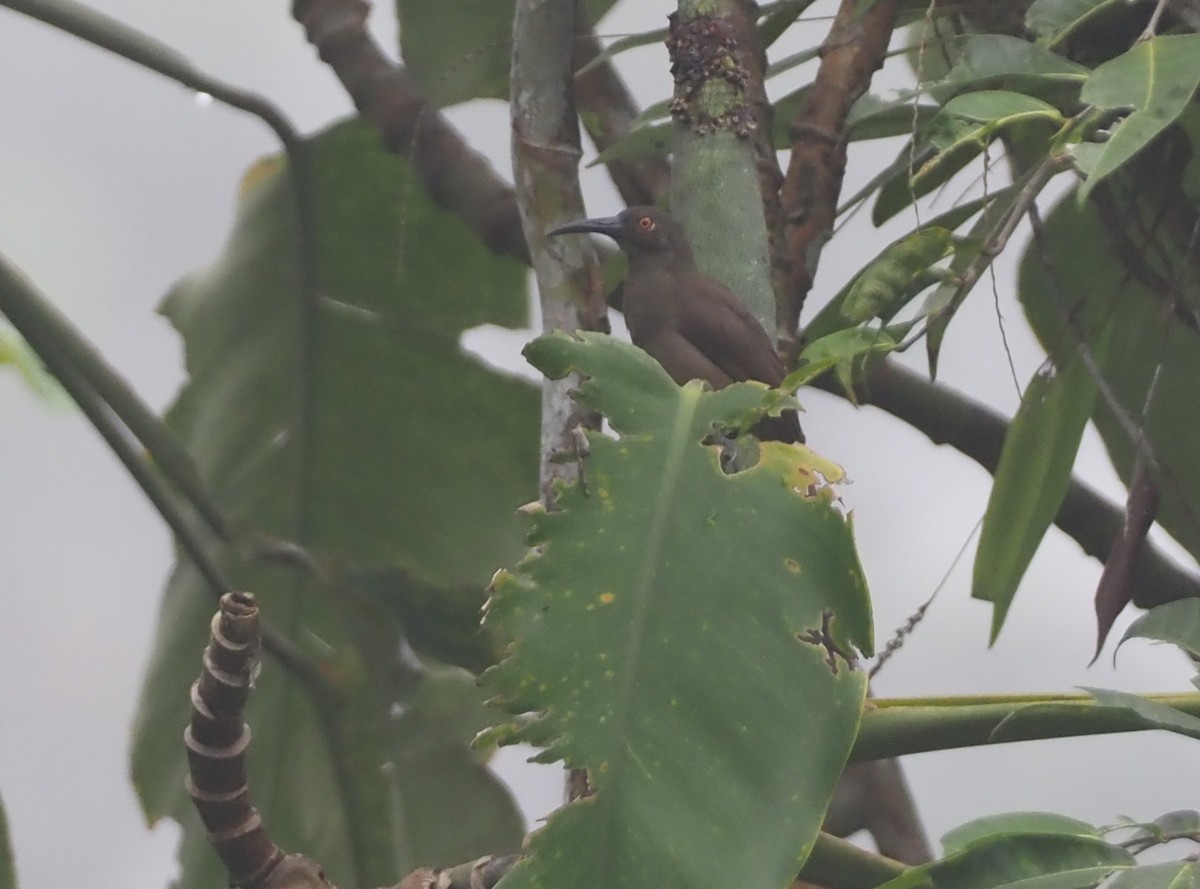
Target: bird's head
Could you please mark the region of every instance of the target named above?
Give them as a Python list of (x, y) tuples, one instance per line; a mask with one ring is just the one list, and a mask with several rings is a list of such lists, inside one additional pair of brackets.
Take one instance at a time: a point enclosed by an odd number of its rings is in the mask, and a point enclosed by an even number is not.
[(671, 255), (680, 259), (691, 259), (691, 253), (683, 228), (679, 222), (660, 209), (648, 206), (634, 206), (624, 210), (616, 216), (585, 219), (559, 227), (548, 232), (552, 236), (570, 233), (599, 233), (612, 237), (629, 257)]

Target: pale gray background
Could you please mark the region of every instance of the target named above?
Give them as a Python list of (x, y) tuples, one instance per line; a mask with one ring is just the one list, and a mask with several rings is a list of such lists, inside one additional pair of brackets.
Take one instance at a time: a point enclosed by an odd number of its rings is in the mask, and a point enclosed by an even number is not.
[[(0, 369), (0, 602), (0, 791), (7, 806), (22, 886), (164, 887), (175, 871), (173, 826), (145, 827), (127, 777), (128, 730), (171, 553), (165, 527), (78, 413), (46, 408), (14, 374)], [(204, 106), (178, 86), (26, 18), (0, 9), (0, 248), (67, 312), (155, 407), (165, 407), (182, 381), (179, 340), (153, 309), (174, 279), (214, 259), (230, 227), (239, 177), (254, 159), (277, 148), (260, 122), (216, 105)], [(855, 483), (846, 489), (873, 589), (881, 644), (950, 572), (949, 581), (915, 636), (875, 684), (881, 696), (1067, 690), (1080, 683), (1140, 690), (1188, 690), (1189, 668), (1175, 651), (1135, 642), (1122, 651), (1118, 674), (1104, 660), (1087, 671), (1094, 634), (1089, 605), (1099, 568), (1055, 530), (1040, 549), (996, 648), (986, 649), (991, 608), (969, 599), (970, 554), (955, 566), (955, 556), (984, 510), (990, 478), (973, 463), (877, 413), (806, 391), (811, 444), (846, 466)], [(1144, 818), (1197, 803), (1191, 781), (1200, 748), (1180, 738), (1138, 735), (1097, 740), (1048, 742), (912, 757), (905, 764), (932, 836), (976, 815), (1014, 809), (1049, 809), (1104, 823), (1121, 814)], [(273, 98), (302, 128), (313, 129), (350, 112), (349, 101), (291, 19), (287, 1), (104, 0), (93, 5), (170, 43), (205, 70)], [(996, 308), (986, 280), (952, 327), (942, 362), (942, 378), (1010, 414), (1019, 400), (1002, 349)], [(911, 214), (878, 234), (863, 215), (826, 250), (816, 293), (827, 297), (886, 242), (914, 226)], [(453, 109), (451, 116), (509, 177), (507, 109), (495, 101)], [(560, 799), (557, 769), (527, 766), (511, 752), (498, 763), (532, 819), (546, 814)], [(1015, 305), (1011, 260), (1000, 264), (996, 288), (1022, 386), (1042, 361)], [(655, 45), (620, 58), (635, 92), (644, 104), (666, 96), (669, 86), (664, 49)], [(663, 0), (625, 0), (600, 29), (610, 35), (660, 26), (673, 5)], [(480, 332), (468, 341), (505, 366), (519, 366), (518, 349), (531, 334)], [(1096, 438), (1090, 431), (1077, 469), (1113, 496), (1121, 491)], [(898, 145), (854, 145), (848, 194), (891, 158)], [(592, 213), (615, 212), (618, 200), (599, 171), (589, 171), (586, 184)], [(383, 45), (393, 47), (394, 20), (385, 2), (371, 21)], [(877, 88), (910, 78), (900, 63)], [(776, 49), (776, 58), (813, 38), (804, 36)], [(969, 179), (945, 191), (943, 206), (956, 198)], [(788, 89), (811, 75), (804, 68), (789, 78)]]

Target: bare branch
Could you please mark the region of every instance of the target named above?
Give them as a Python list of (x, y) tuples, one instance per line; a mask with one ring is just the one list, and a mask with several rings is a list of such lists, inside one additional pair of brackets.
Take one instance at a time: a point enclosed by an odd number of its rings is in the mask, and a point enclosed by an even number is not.
[(408, 158), (434, 202), (457, 215), (493, 252), (530, 262), (513, 193), (492, 168), (484, 156), (470, 147), (444, 116), (424, 99), (409, 72), (389, 59), (365, 29), (370, 5), (364, 0), (294, 0), (292, 14), (304, 27), (308, 39), (342, 82), (359, 112), (375, 126), (389, 150)]
[(821, 49), (821, 64), (806, 99), (790, 127), (792, 152), (782, 192), (787, 248), (792, 264), (782, 327), (787, 334), (796, 330), (805, 298), (814, 282), (821, 251), (831, 235), (846, 164), (846, 119), (853, 104), (867, 90), (874, 72), (882, 65), (898, 12), (897, 0), (877, 0), (864, 13), (860, 0), (842, 0), (831, 29)]

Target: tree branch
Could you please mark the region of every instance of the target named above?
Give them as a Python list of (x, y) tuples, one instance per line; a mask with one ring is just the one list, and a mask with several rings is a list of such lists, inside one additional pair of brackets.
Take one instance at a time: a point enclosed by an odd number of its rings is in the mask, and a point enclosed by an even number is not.
[[(1089, 694), (1008, 696), (972, 705), (961, 698), (946, 698), (877, 700), (874, 707), (864, 711), (861, 729), (850, 756), (851, 763), (939, 750), (960, 749), (988, 744), (1152, 730), (1157, 728), (1129, 709), (1102, 706)], [(1200, 694), (1145, 694), (1150, 701), (1175, 708), (1192, 716), (1200, 715)]]
[(294, 0), (293, 16), (305, 29), (307, 38), (342, 82), (359, 112), (376, 127), (388, 149), (408, 159), (434, 201), (460, 218), (493, 252), (530, 262), (512, 189), (497, 175), (483, 155), (471, 148), (443, 115), (423, 98), (414, 79), (403, 68), (387, 58), (365, 28), (370, 5), (364, 0)]
[(831, 235), (846, 164), (846, 120), (852, 105), (868, 88), (874, 72), (882, 65), (898, 12), (897, 0), (878, 0), (864, 12), (860, 0), (842, 0), (833, 24), (821, 50), (821, 63), (813, 83), (790, 129), (792, 152), (782, 192), (787, 246), (791, 265), (782, 329), (789, 334), (796, 330), (805, 298), (813, 285), (822, 248)]
[[(585, 216), (577, 171), (581, 152), (578, 122), (574, 104), (574, 44), (578, 28), (576, 0), (518, 0), (515, 13), (511, 84), (512, 153), (517, 204), (538, 283), (544, 331), (607, 330), (607, 319), (601, 270), (589, 238), (548, 238), (547, 230)], [(579, 464), (555, 459), (576, 450), (575, 430), (582, 420), (598, 428), (598, 417), (582, 415), (568, 394), (581, 383), (577, 374), (543, 383), (542, 440), (540, 483), (543, 502), (552, 509), (556, 497), (555, 484), (576, 479)]]
[[(197, 528), (184, 512), (173, 494), (131, 439), (131, 431), (95, 385), (95, 377), (80, 370), (76, 351), (62, 348), (63, 342), (74, 337), (85, 347), (90, 361), (99, 362), (106, 371), (104, 380), (125, 385), (120, 378), (64, 318), (55, 318), (69, 329), (66, 335), (37, 314), (38, 305), (53, 312), (48, 303), (16, 269), (0, 256), (0, 310), (11, 322), (78, 406), (170, 528), (176, 540), (189, 556), (217, 598), (234, 588), (208, 551)], [(316, 675), (309, 659), (288, 641), (270, 629), (264, 628), (264, 648), (304, 683), (313, 683)], [(163, 435), (171, 436), (170, 432), (163, 427)], [(128, 396), (136, 400), (136, 396), (128, 390)], [(150, 415), (159, 426), (162, 422)]]

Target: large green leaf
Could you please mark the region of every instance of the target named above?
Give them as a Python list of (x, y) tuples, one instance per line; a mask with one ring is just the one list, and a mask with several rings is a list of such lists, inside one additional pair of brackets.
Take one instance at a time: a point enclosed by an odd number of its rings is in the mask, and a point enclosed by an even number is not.
[(1086, 423), (1092, 412), (1097, 387), (1080, 355), (1072, 354), (1061, 369), (1036, 374), (1025, 391), (1022, 402), (1007, 433), (986, 510), (974, 566), (972, 597), (994, 603), (991, 642), (996, 640), (1018, 586), (1036, 550), (1054, 518), (1070, 482), (1071, 472)]
[(1081, 101), (1106, 109), (1134, 108), (1133, 112), (1121, 121), (1104, 144), (1098, 158), (1090, 167), (1088, 179), (1080, 190), (1080, 200), (1084, 199), (1096, 184), (1128, 161), (1184, 112), (1200, 84), (1200, 34), (1159, 36), (1139, 43), (1132, 49), (1095, 69), (1081, 90)]
[(697, 381), (678, 388), (655, 361), (635, 347), (594, 333), (577, 340), (561, 335), (539, 339), (526, 350), (532, 362), (553, 378), (576, 368), (588, 377), (579, 399), (607, 416), (621, 438), (592, 434), (581, 483), (561, 492), (560, 511), (535, 516), (530, 541), (537, 548), (514, 573), (499, 575), (487, 620), (511, 640), (511, 655), (484, 677), (510, 710), (537, 714), (516, 736), (544, 746), (544, 757), (586, 769), (596, 795), (562, 809), (531, 839), (531, 856), (506, 878), (505, 887), (714, 889), (737, 885), (783, 888), (795, 876), (811, 845), (856, 731), (866, 684), (864, 674), (851, 668), (852, 645), (871, 649), (869, 601), (848, 522), (814, 474), (837, 478), (836, 468), (803, 447), (763, 442), (757, 465), (732, 475), (722, 471), (719, 446), (704, 444), (714, 426), (736, 425), (773, 397), (761, 384), (738, 384), (710, 393)]
[(957, 827), (943, 835), (942, 844), (947, 855), (963, 850), (977, 842), (1002, 834), (1048, 834), (1074, 836), (1099, 837), (1100, 833), (1095, 827), (1082, 821), (1053, 813), (1033, 811), (1004, 813), (982, 817)]
[[(406, 66), (418, 81), (426, 98), (437, 105), (446, 106), (477, 98), (509, 99), (508, 80), (512, 54), (512, 34), (515, 0), (396, 0), (401, 53)], [(617, 0), (584, 0), (583, 6), (590, 22), (597, 22)]]
[[(1200, 555), (1200, 460), (1200, 414), (1196, 410), (1196, 382), (1200, 377), (1200, 333), (1171, 313), (1162, 296), (1148, 289), (1130, 275), (1090, 205), (1078, 206), (1072, 201), (1060, 202), (1045, 221), (1042, 250), (1030, 245), (1022, 259), (1019, 280), (1020, 297), (1027, 317), (1043, 346), (1057, 362), (1066, 362), (1077, 347), (1079, 334), (1099, 361), (1105, 384), (1124, 414), (1124, 421), (1115, 414), (1106, 398), (1098, 398), (1093, 418), (1115, 467), (1127, 486), (1131, 478), (1139, 445), (1129, 423), (1142, 427), (1159, 466), (1151, 471), (1162, 493), (1157, 521), (1194, 555)], [(1169, 272), (1179, 289), (1176, 297), (1183, 306), (1200, 304), (1200, 284), (1185, 274)], [(1147, 251), (1147, 262), (1165, 256), (1172, 269), (1185, 261), (1164, 238), (1155, 237), (1153, 250)]]
[[(484, 585), (493, 568), (519, 553), (521, 530), (511, 513), (536, 490), (537, 395), (531, 386), (495, 373), (459, 349), (460, 333), (483, 322), (520, 326), (526, 316), (525, 271), (485, 251), (455, 218), (432, 205), (400, 159), (386, 154), (370, 129), (349, 123), (317, 136), (306, 145), (316, 238), (316, 299), (305, 301), (300, 285), (293, 192), (282, 164), (268, 162), (244, 188), (236, 226), (224, 253), (211, 267), (186, 279), (165, 299), (164, 310), (185, 340), (190, 378), (169, 416), (216, 496), (251, 544), (259, 533), (299, 543), (331, 570), (316, 572), (338, 580), (327, 586), (308, 573), (225, 552), (221, 565), (236, 584), (258, 594), (266, 620), (314, 654), (339, 706), (318, 706), (272, 661), (251, 698), (253, 796), (278, 843), (317, 857), (342, 887), (388, 884), (411, 865), (453, 862), (515, 846), (522, 831), (510, 800), (467, 754), (467, 730), (454, 741), (442, 735), (458, 775), (447, 782), (474, 786), (475, 798), (410, 797), (403, 764), (414, 762), (411, 740), (390, 712), (398, 702), (418, 721), (411, 688), (396, 681), (399, 630), (378, 602), (344, 584), (356, 567), (400, 570), (427, 584)], [(221, 885), (223, 878), (182, 789), (185, 764), (179, 736), (214, 600), (196, 571), (183, 560), (169, 582), (135, 728), (133, 775), (149, 820), (171, 816), (185, 823), (183, 887)], [(453, 682), (434, 676), (422, 693), (424, 702), (461, 698)], [(379, 779), (386, 761), (398, 777), (394, 787)], [(457, 598), (447, 613), (462, 612)]]

